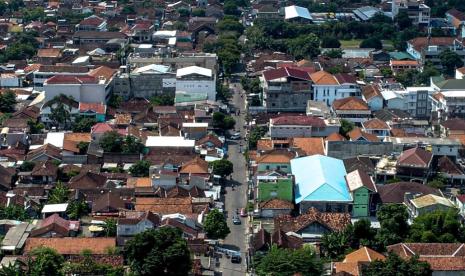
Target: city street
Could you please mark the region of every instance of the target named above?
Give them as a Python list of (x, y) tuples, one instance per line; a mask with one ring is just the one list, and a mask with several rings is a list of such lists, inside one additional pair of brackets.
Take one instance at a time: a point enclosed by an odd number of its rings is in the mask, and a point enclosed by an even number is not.
[[(246, 234), (247, 222), (247, 218), (241, 218), (242, 225), (233, 225), (232, 218), (237, 209), (245, 208), (247, 201), (246, 161), (243, 155), (240, 151), (240, 148), (245, 149), (245, 142), (243, 139), (245, 136), (245, 130), (243, 127), (245, 123), (245, 116), (244, 99), (240, 97), (241, 89), (239, 84), (235, 84), (238, 87), (230, 86), (234, 93), (231, 101), (232, 101), (236, 109), (241, 111), (239, 116), (234, 116), (236, 123), (235, 129), (241, 132), (241, 140), (229, 141), (229, 146), (228, 150), (229, 160), (234, 164), (234, 172), (232, 175), (232, 180), (227, 182), (225, 190), (225, 208), (227, 216), (227, 221), (231, 232), (225, 240), (223, 247), (241, 252), (242, 260), (240, 264), (231, 263), (230, 259), (223, 256), (219, 270), (222, 271), (222, 275), (245, 275), (246, 271), (246, 246), (247, 238)], [(234, 190), (232, 190), (232, 183), (234, 186)]]

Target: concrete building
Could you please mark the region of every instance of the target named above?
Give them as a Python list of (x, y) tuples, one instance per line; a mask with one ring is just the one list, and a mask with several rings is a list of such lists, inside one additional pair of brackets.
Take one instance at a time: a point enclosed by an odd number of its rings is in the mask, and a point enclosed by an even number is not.
[(263, 106), (266, 110), (271, 112), (288, 111), (293, 111), (306, 112), (307, 102), (313, 98), (310, 75), (307, 72), (292, 68), (287, 67), (283, 68), (268, 70), (263, 72), (260, 78), (261, 86), (263, 90)]
[(431, 62), (436, 68), (440, 69), (442, 68), (441, 63), (439, 56), (444, 50), (448, 49), (458, 54), (465, 60), (465, 55), (464, 44), (462, 40), (454, 37), (419, 37), (412, 39), (407, 42), (407, 52), (416, 60), (423, 66), (426, 62)]
[(76, 31), (107, 31), (107, 24), (106, 20), (95, 15), (92, 15), (84, 19), (78, 24), (76, 26)]
[(42, 91), (44, 82), (48, 79), (54, 76), (83, 76), (87, 75), (89, 71), (88, 67), (84, 66), (57, 65), (40, 65), (39, 69), (33, 72), (33, 81), (34, 89), (37, 90)]
[(176, 75), (176, 92), (183, 92), (189, 94), (202, 95), (206, 95), (208, 100), (214, 101), (216, 98), (216, 77), (211, 69), (195, 66), (188, 66), (190, 67), (181, 68), (177, 70)]
[(320, 71), (315, 73), (309, 74), (312, 81), (313, 100), (325, 102), (330, 107), (335, 100), (340, 99), (348, 97), (361, 97), (361, 91), (356, 82), (356, 78), (354, 76), (346, 74), (339, 74), (333, 75), (324, 71)]
[(430, 7), (424, 4), (424, 1), (406, 0), (392, 0), (391, 5), (391, 12), (392, 18), (396, 17), (401, 11), (406, 11), (409, 17), (412, 21), (412, 24), (422, 26), (428, 26), (430, 22)]
[(276, 118), (270, 119), (269, 128), (270, 136), (273, 138), (284, 138), (307, 137), (325, 137), (331, 134), (331, 133), (338, 132), (340, 127), (340, 122), (336, 119), (322, 119), (317, 117), (307, 116), (281, 116)]

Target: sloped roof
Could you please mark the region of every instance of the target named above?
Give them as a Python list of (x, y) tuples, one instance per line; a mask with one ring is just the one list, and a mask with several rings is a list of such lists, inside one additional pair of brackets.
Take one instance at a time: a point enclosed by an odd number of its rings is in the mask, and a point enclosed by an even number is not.
[(308, 116), (299, 115), (297, 116), (288, 116), (285, 115), (274, 118), (271, 119), (271, 123), (274, 125), (300, 125), (316, 127), (325, 127), (326, 125), (323, 119), (319, 118), (320, 117)]
[(260, 208), (265, 209), (287, 209), (292, 210), (294, 207), (293, 203), (291, 202), (279, 199), (274, 198), (260, 203)]
[(31, 173), (32, 176), (56, 176), (57, 174), (58, 168), (52, 161), (48, 160), (49, 161), (40, 161), (36, 163)]
[(324, 155), (325, 153), (324, 146), (324, 142), (323, 138), (319, 137), (308, 137), (306, 138), (293, 138), (292, 141), (292, 146), (298, 148), (304, 152), (306, 156), (316, 155), (314, 154)]
[(389, 130), (390, 128), (387, 123), (377, 118), (373, 118), (375, 119), (368, 120), (364, 122), (362, 122), (363, 127), (366, 129), (385, 130)]
[(456, 130), (464, 131), (465, 133), (465, 120), (461, 118), (452, 118), (445, 121), (441, 122), (441, 125), (446, 128), (453, 131), (458, 131)]
[(310, 20), (312, 20), (312, 16), (310, 14), (308, 9), (307, 8), (294, 5), (290, 6), (285, 7), (285, 19), (302, 18)]
[(29, 253), (34, 249), (41, 246), (51, 248), (57, 251), (57, 253), (64, 255), (76, 255), (81, 254), (83, 250), (87, 249), (91, 250), (93, 254), (107, 254), (109, 248), (114, 248), (116, 245), (116, 238), (100, 238), (74, 237), (72, 238), (68, 237), (63, 238), (29, 238), (27, 239), (24, 251), (25, 253)]
[(367, 104), (362, 99), (355, 97), (348, 97), (346, 98), (338, 99), (334, 101), (333, 102), (333, 106), (335, 110), (369, 110), (369, 108)]
[[(295, 193), (295, 199), (296, 203), (300, 203), (302, 201), (327, 201), (348, 202), (352, 201), (352, 197), (350, 193), (345, 180), (346, 172), (343, 161), (338, 159), (321, 155), (314, 155), (305, 157), (292, 159), (291, 164), (292, 173), (295, 177), (296, 188)], [(311, 170), (312, 174), (307, 173)]]
[(38, 157), (43, 154), (44, 154), (55, 159), (57, 159), (61, 160), (61, 149), (57, 147), (50, 144), (46, 144), (36, 149), (29, 151), (27, 155), (27, 160), (32, 160)]
[(335, 76), (325, 71), (320, 71), (310, 74), (311, 80), (317, 85), (339, 85), (339, 83)]
[(263, 75), (266, 81), (270, 81), (272, 80), (290, 77), (302, 80), (307, 80), (307, 81), (311, 80), (310, 75), (306, 72), (305, 71), (294, 68), (284, 67), (286, 68), (282, 68), (267, 70), (263, 72)]
[(295, 157), (295, 156), (292, 152), (285, 150), (274, 150), (257, 158), (256, 162), (257, 164), (262, 163), (290, 163), (291, 159)]
[(192, 160), (182, 165), (182, 167), (180, 171), (180, 173), (199, 174), (207, 174), (209, 173), (208, 168), (208, 162), (198, 157), (197, 157)]
[(326, 141), (345, 141), (346, 139), (346, 138), (337, 132), (334, 132), (332, 133), (325, 138)]
[(376, 135), (365, 132), (361, 130), (361, 128), (356, 127), (348, 133), (347, 134), (352, 141), (356, 141), (362, 138), (367, 141), (372, 142), (378, 142), (380, 141), (378, 137)]
[(125, 207), (125, 203), (123, 199), (117, 194), (109, 192), (108, 192), (97, 199), (93, 201), (92, 208), (92, 213), (99, 213), (116, 212), (120, 209), (126, 208)]
[(363, 247), (355, 251), (346, 255), (345, 259), (341, 262), (334, 262), (334, 268), (336, 273), (347, 273), (353, 276), (357, 276), (361, 275), (361, 265), (364, 264), (369, 263), (376, 260), (385, 260), (385, 256), (367, 247)]
[(397, 162), (397, 165), (424, 168), (429, 167), (433, 154), (421, 148), (417, 147), (403, 151), (401, 154)]
[(349, 213), (320, 212), (316, 209), (312, 207), (307, 212), (296, 217), (289, 215), (283, 215), (275, 217), (274, 221), (275, 229), (279, 229), (285, 232), (293, 232), (298, 233), (299, 231), (304, 229), (312, 223), (317, 222), (323, 225), (332, 231), (341, 231), (347, 227), (351, 222)]
[(463, 12), (456, 10), (458, 9), (453, 8), (453, 9), (448, 10), (446, 13), (452, 16), (461, 21), (465, 21), (465, 14)]
[(452, 175), (460, 175), (464, 174), (461, 168), (455, 163), (447, 156), (442, 156), (438, 161), (438, 166), (437, 164), (438, 170), (437, 168), (438, 172), (444, 173)]
[(349, 189), (352, 192), (360, 188), (361, 187), (365, 187), (371, 191), (376, 193), (377, 191), (376, 186), (370, 176), (365, 172), (357, 169), (357, 170), (351, 172), (346, 175), (346, 178)]
[(455, 208), (454, 204), (448, 199), (447, 199), (443, 197), (431, 194), (430, 194), (422, 196), (410, 200), (410, 202), (417, 208), (421, 208), (430, 206), (435, 205), (442, 205), (451, 208)]
[(210, 69), (197, 66), (188, 66), (190, 67), (186, 67), (178, 69), (176, 73), (176, 77), (181, 77), (189, 75), (196, 74), (208, 77), (211, 77), (212, 75), (212, 70)]
[(104, 176), (93, 172), (87, 171), (86, 172), (82, 172), (78, 175), (71, 178), (68, 184), (70, 188), (74, 189), (99, 188), (104, 186), (107, 180), (108, 179)]
[(383, 204), (392, 203), (402, 203), (404, 200), (404, 195), (408, 192), (412, 194), (430, 194), (441, 195), (441, 192), (439, 190), (417, 182), (400, 182), (396, 183), (382, 185), (377, 185), (378, 193)]

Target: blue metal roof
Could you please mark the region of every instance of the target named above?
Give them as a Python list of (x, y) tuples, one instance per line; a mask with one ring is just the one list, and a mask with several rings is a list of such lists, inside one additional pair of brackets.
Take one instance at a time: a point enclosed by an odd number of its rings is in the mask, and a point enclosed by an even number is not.
[(311, 156), (293, 159), (291, 161), (291, 167), (292, 173), (295, 177), (296, 188), (295, 191), (295, 197), (296, 203), (300, 203), (302, 201), (323, 201), (346, 202), (352, 202), (352, 197), (345, 181), (346, 170), (343, 161), (338, 159), (321, 155), (314, 155)]

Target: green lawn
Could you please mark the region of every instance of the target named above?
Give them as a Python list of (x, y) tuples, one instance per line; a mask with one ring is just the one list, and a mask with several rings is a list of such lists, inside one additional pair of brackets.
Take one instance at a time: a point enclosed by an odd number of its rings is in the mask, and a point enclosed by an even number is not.
[(362, 40), (360, 39), (355, 39), (351, 40), (340, 40), (341, 46), (342, 48), (347, 47), (351, 48), (356, 47), (358, 47)]

